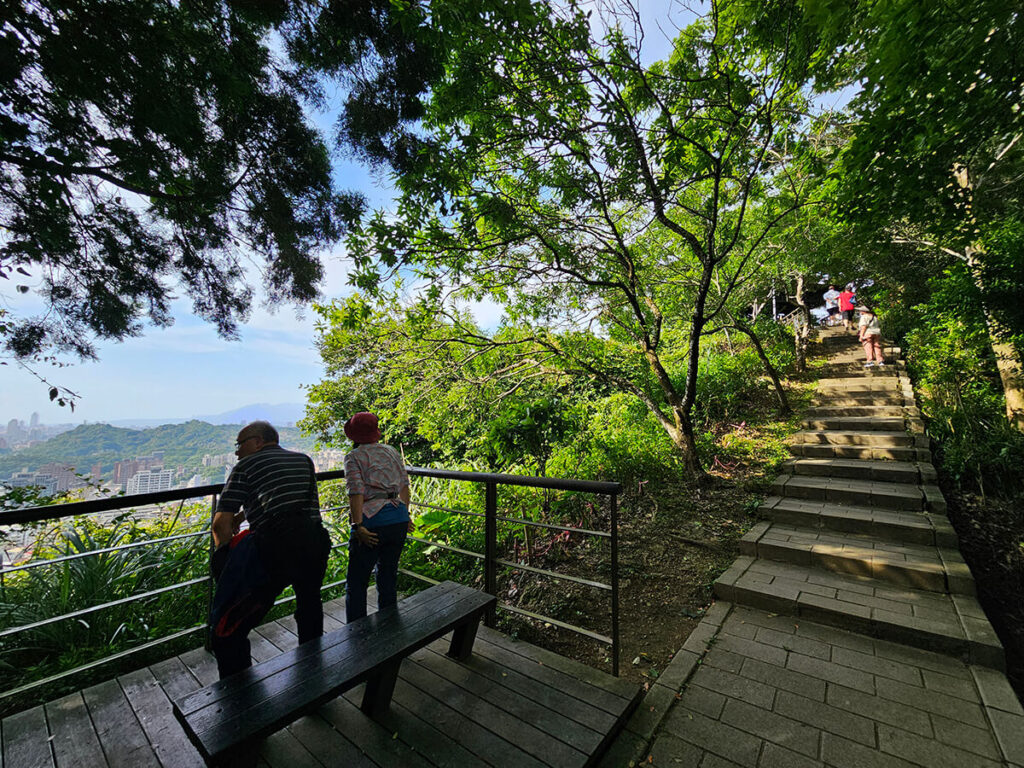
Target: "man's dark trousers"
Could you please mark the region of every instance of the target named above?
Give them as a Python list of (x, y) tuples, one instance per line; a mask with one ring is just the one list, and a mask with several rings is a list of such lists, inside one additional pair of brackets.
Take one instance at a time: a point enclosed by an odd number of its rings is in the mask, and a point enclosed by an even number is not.
[[(254, 532), (260, 563), (266, 576), (248, 587), (247, 594), (240, 596), (248, 605), (242, 620), (223, 634), (214, 631), (212, 644), (221, 679), (251, 666), (250, 645), (247, 634), (260, 623), (283, 590), (289, 585), (294, 588), (296, 604), (295, 616), (300, 644), (323, 635), (323, 617), (321, 589), (331, 545), (329, 534), (319, 523), (303, 519), (289, 526)], [(230, 558), (224, 571), (233, 567)]]

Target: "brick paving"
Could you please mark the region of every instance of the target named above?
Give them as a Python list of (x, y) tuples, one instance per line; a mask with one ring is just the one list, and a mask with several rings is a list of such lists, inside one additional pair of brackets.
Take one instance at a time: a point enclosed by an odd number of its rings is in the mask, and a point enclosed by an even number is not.
[(791, 447), (793, 456), (760, 509), (763, 519), (742, 539), (742, 554), (715, 584), (717, 600), (662, 674), (600, 764), (608, 768), (635, 766), (896, 768), (914, 766), (966, 768), (1000, 766), (1024, 767), (1024, 709), (1004, 676), (1004, 651), (975, 597), (973, 577), (960, 555), (932, 464), (928, 442), (902, 362), (864, 371), (853, 339), (839, 330), (825, 331), (823, 345), (831, 352), (816, 402)]

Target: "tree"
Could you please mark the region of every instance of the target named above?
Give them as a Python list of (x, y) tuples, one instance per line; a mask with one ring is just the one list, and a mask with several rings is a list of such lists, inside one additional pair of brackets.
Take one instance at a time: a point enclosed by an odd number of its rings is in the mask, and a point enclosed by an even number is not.
[[(410, 461), (442, 462), (454, 466), (483, 464), (492, 471), (508, 471), (513, 467), (524, 467), (543, 476), (553, 448), (573, 430), (572, 405), (587, 389), (578, 382), (546, 364), (547, 353), (541, 347), (524, 345), (516, 333), (505, 332), (487, 338), (465, 312), (442, 317), (405, 311), (396, 300), (377, 307), (358, 294), (317, 308), (321, 320), (317, 342), (326, 370), (326, 379), (311, 388), (304, 426), (326, 443), (343, 442), (342, 425), (348, 416), (363, 409), (381, 413), (388, 425), (389, 442), (401, 444)], [(358, 325), (344, 322), (356, 313), (360, 318)]]
[[(542, 352), (545, 364), (639, 398), (668, 433), (693, 474), (702, 472), (690, 416), (696, 395), (698, 354), (702, 337), (718, 327), (730, 292), (752, 274), (764, 237), (806, 202), (800, 185), (787, 175), (787, 149), (803, 116), (802, 94), (785, 79), (786, 44), (769, 51), (752, 49), (716, 11), (682, 32), (670, 60), (645, 68), (635, 44), (616, 26), (601, 43), (591, 42), (587, 19), (572, 6), (562, 17), (546, 9), (512, 40), (485, 34), (446, 62), (446, 75), (432, 93), (425, 113), (430, 173), (407, 174), (398, 181), (402, 193), (396, 216), (378, 213), (353, 236), (350, 245), (359, 267), (358, 284), (370, 288), (400, 266), (430, 285), (418, 313), (441, 312), (450, 299), (490, 297), (504, 305), (516, 343)], [(719, 283), (714, 301), (708, 298), (713, 281)]]
[(429, 27), (429, 5), (372, 0), (321, 3), (299, 0), (166, 3), (155, 0), (73, 0), (54, 4), (19, 0), (0, 9), (0, 228), (0, 275), (24, 294), (35, 288), (46, 309), (35, 317), (4, 317), (0, 335), (7, 352), (23, 362), (55, 353), (94, 358), (96, 339), (120, 339), (141, 333), (145, 322), (164, 327), (172, 322), (170, 303), (179, 285), (191, 299), (194, 311), (230, 338), (254, 302), (251, 273), (260, 273), (269, 305), (312, 300), (323, 272), (318, 254), (336, 241), (364, 208), (360, 195), (334, 191), (327, 142), (303, 111), (307, 103), (325, 109), (327, 82), (344, 79), (348, 91), (340, 112), (342, 145), (356, 144), (370, 156), (398, 159), (420, 114), (418, 97), (434, 74), (439, 32)]
[(1024, 43), (1024, 19), (1015, 5), (998, 0), (982, 0), (965, 5), (948, 1), (900, 0), (884, 3), (859, 3), (851, 1), (808, 5), (801, 2), (736, 3), (743, 24), (759, 41), (774, 43), (781, 23), (798, 19), (801, 33), (792, 62), (793, 79), (810, 79), (819, 89), (859, 83), (862, 89), (851, 103), (855, 129), (834, 170), (839, 206), (849, 222), (874, 234), (874, 239), (924, 248), (933, 256), (932, 274), (941, 274), (954, 259), (964, 263), (976, 279), (1005, 395), (1008, 418), (1024, 430), (1024, 370), (1021, 366), (1024, 332), (1018, 297), (1024, 287), (1019, 250), (1011, 233), (1019, 228), (1024, 176), (1024, 102), (1019, 75)]

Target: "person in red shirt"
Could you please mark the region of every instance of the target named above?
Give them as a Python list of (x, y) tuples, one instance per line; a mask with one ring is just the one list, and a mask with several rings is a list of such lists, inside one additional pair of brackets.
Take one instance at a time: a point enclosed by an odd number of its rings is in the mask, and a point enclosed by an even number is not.
[(840, 309), (843, 319), (844, 328), (848, 331), (852, 328), (856, 301), (855, 286), (851, 283), (846, 285), (845, 289), (839, 293), (839, 301)]

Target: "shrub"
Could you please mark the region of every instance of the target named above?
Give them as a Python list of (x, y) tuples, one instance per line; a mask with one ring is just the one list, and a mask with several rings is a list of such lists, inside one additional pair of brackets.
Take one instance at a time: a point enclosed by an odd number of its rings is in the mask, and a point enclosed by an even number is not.
[(962, 489), (1011, 497), (1024, 491), (1024, 435), (1012, 428), (1005, 417), (1005, 403), (984, 317), (971, 299), (975, 291), (969, 277), (960, 270), (951, 270), (942, 282), (936, 281), (936, 292), (927, 303), (913, 307), (913, 329), (907, 332), (908, 364), (917, 384), (930, 435), (939, 442), (942, 467)]

